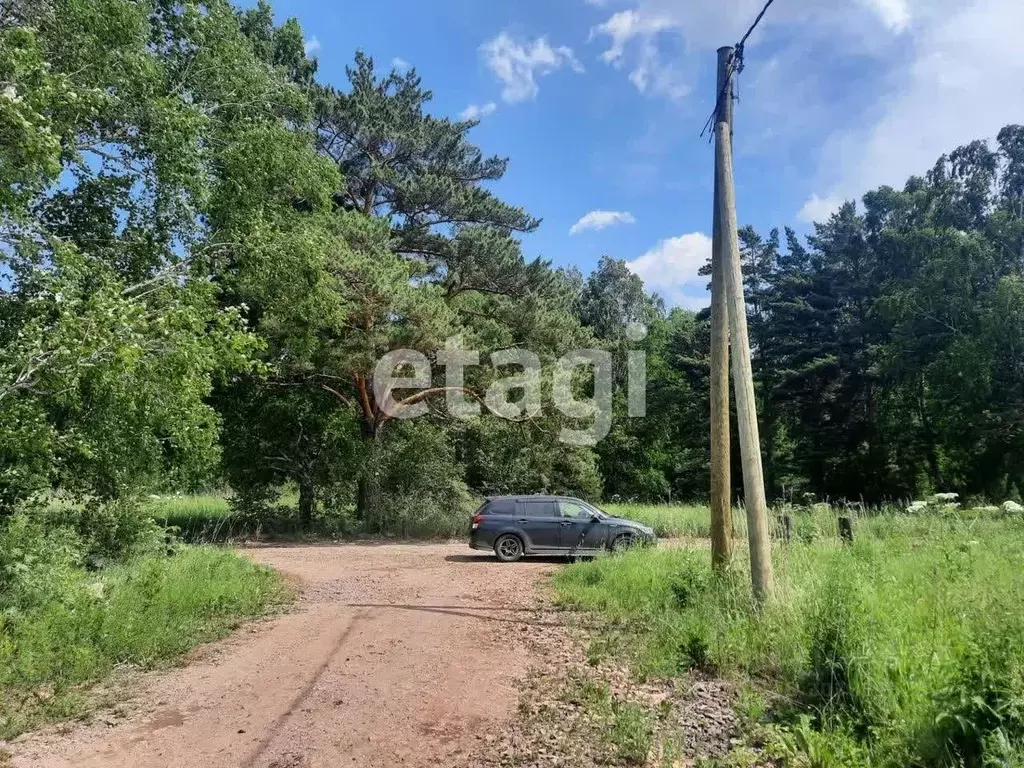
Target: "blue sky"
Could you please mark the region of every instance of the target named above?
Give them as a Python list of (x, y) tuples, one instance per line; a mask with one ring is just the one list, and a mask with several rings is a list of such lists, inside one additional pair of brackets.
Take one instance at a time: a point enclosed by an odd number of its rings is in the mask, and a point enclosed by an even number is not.
[[(486, 152), (510, 157), (509, 172), (496, 191), (544, 220), (540, 230), (524, 239), (525, 254), (590, 271), (603, 253), (623, 259), (672, 305), (706, 305), (705, 280), (695, 275), (710, 249), (712, 148), (697, 137), (714, 101), (715, 48), (735, 42), (762, 6), (762, 0), (394, 0), (384, 3), (334, 3), (323, 0), (278, 0), (274, 7), (279, 20), (295, 15), (303, 25), (308, 48), (320, 60), (320, 80), (342, 86), (356, 47), (372, 55), (379, 67), (414, 66), (434, 95), (433, 112), (455, 116), (474, 110), (482, 122), (471, 135)], [(976, 137), (992, 137), (1004, 123), (1024, 121), (1024, 50), (1011, 37), (1024, 28), (1024, 0), (777, 0), (749, 44), (736, 112), (736, 175), (739, 219), (762, 230), (789, 225), (804, 233), (838, 204), (882, 183), (900, 185), (910, 173), (924, 173), (941, 153)]]

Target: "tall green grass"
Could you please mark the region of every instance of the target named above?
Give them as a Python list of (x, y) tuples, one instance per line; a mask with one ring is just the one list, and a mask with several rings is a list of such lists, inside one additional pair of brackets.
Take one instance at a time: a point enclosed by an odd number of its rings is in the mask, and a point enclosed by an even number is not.
[[(710, 511), (707, 506), (691, 505), (618, 503), (600, 504), (601, 509), (611, 515), (640, 522), (651, 527), (659, 537), (666, 538), (684, 537), (689, 538), (710, 537)], [(740, 532), (745, 533), (745, 523), (742, 519), (742, 510), (735, 510), (734, 515), (734, 527)]]
[(145, 668), (171, 660), (198, 644), (224, 635), (245, 618), (257, 616), (289, 594), (278, 574), (229, 551), (206, 547), (180, 547), (175, 556), (145, 555), (93, 572), (80, 567), (80, 545), (69, 533), (51, 532), (45, 536), (17, 518), (0, 534), (5, 550), (0, 559), (0, 727), (0, 738), (9, 738), (41, 722), (70, 716), (88, 708), (87, 686), (106, 677), (117, 664), (129, 664)]
[[(183, 540), (195, 542), (219, 542), (256, 534), (287, 535), (301, 532), (296, 510), (297, 500), (293, 494), (285, 494), (276, 507), (277, 513), (265, 519), (252, 520), (233, 512), (226, 494), (198, 494), (194, 495), (153, 498), (146, 501), (145, 508), (157, 523), (175, 530)], [(710, 535), (709, 509), (705, 506), (685, 505), (604, 504), (600, 507), (610, 514), (639, 521), (651, 526), (660, 537), (706, 537)], [(460, 536), (465, 533), (471, 508), (454, 510), (435, 510), (413, 509), (400, 516), (398, 533), (411, 537), (433, 537)], [(353, 518), (353, 509), (323, 511), (317, 532), (352, 534), (359, 533), (359, 526)], [(734, 529), (737, 535), (745, 535), (746, 527), (743, 509), (734, 511)]]
[(145, 502), (144, 508), (158, 524), (177, 531), (179, 536), (186, 541), (220, 541), (232, 538), (232, 534), (238, 526), (238, 522), (232, 513), (227, 495), (210, 493), (184, 496), (152, 497)]
[[(221, 542), (257, 536), (275, 537), (322, 536), (357, 536), (363, 534), (364, 526), (356, 519), (354, 507), (350, 504), (334, 508), (320, 508), (312, 526), (304, 526), (299, 518), (296, 493), (284, 492), (268, 511), (258, 516), (250, 516), (236, 512), (225, 494), (155, 497), (147, 500), (143, 508), (157, 523), (175, 532), (182, 540), (197, 543)], [(414, 501), (389, 508), (389, 535), (413, 539), (433, 539), (465, 536), (474, 504), (457, 508), (441, 508), (429, 503), (418, 504)]]
[(762, 610), (752, 605), (741, 555), (730, 577), (712, 576), (706, 551), (642, 550), (572, 566), (555, 577), (560, 600), (604, 615), (609, 634), (630, 657), (640, 675), (682, 675), (695, 667), (745, 681), (766, 692), (771, 703), (768, 715), (784, 725), (778, 745), (794, 765), (841, 766), (1018, 766), (1024, 764), (1024, 526), (1020, 521), (896, 518), (861, 520), (855, 544), (845, 547), (829, 536), (775, 546), (777, 594)]
[[(838, 518), (843, 516), (852, 518), (855, 529), (863, 535), (878, 538), (893, 536), (929, 534), (937, 527), (951, 524), (968, 525), (975, 521), (1001, 519), (1002, 513), (982, 510), (964, 510), (945, 515), (929, 512), (908, 515), (902, 507), (887, 506), (872, 508), (851, 507), (847, 508), (823, 504), (812, 507), (784, 507), (771, 510), (769, 516), (769, 528), (773, 538), (782, 538), (783, 530), (782, 515), (790, 517), (792, 536), (799, 541), (808, 542), (839, 537)], [(710, 509), (705, 505), (609, 503), (600, 505), (603, 510), (615, 516), (635, 520), (653, 528), (658, 536), (664, 538), (710, 538)], [(735, 538), (742, 542), (747, 536), (746, 512), (741, 506), (732, 509), (732, 531)]]
[[(298, 519), (295, 493), (284, 493), (269, 515), (256, 520), (234, 512), (225, 494), (206, 494), (152, 498), (146, 501), (145, 510), (158, 524), (174, 529), (183, 540), (198, 543), (227, 541), (256, 535), (291, 536), (307, 533), (326, 535), (357, 535), (362, 531), (351, 507), (321, 510), (312, 531), (305, 531)], [(820, 507), (816, 509), (790, 509), (793, 535), (804, 542), (838, 537), (837, 516), (841, 514), (855, 517), (855, 526), (869, 535), (882, 536), (888, 531), (898, 534), (917, 529), (929, 529), (935, 517), (891, 514), (892, 510), (843, 510)], [(599, 505), (609, 514), (649, 524), (661, 538), (708, 538), (710, 534), (710, 512), (706, 505), (609, 503)], [(437, 509), (418, 506), (392, 510), (394, 535), (411, 538), (461, 537), (465, 532), (472, 505), (456, 509)], [(746, 536), (746, 514), (744, 508), (734, 508), (733, 515), (733, 535), (742, 541)], [(774, 536), (781, 537), (779, 513), (773, 512), (769, 521)]]

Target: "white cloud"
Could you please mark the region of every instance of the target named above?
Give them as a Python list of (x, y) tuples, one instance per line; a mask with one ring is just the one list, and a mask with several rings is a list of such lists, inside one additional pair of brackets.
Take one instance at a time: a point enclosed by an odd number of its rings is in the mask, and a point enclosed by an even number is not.
[(460, 114), (460, 120), (478, 120), (495, 112), (497, 105), (493, 102), (488, 102), (482, 105), (472, 104), (466, 107)]
[[(627, 71), (629, 79), (642, 93), (678, 100), (687, 95), (699, 71), (706, 69), (718, 46), (738, 40), (764, 4), (764, 0), (632, 0), (628, 7), (614, 12), (604, 21), (591, 29), (590, 40), (605, 38), (608, 46), (599, 54), (602, 61)], [(803, 68), (808, 66), (808, 50), (834, 51), (850, 45), (865, 49), (879, 46), (878, 25), (894, 35), (911, 27), (914, 16), (912, 4), (925, 5), (953, 0), (858, 0), (858, 4), (838, 3), (834, 0), (790, 0), (771, 7), (751, 39), (750, 45), (755, 46), (775, 28), (799, 29), (801, 35), (789, 35), (789, 48), (800, 48)]]
[(595, 210), (589, 212), (580, 218), (568, 231), (571, 236), (589, 230), (599, 231), (618, 224), (635, 224), (635, 218), (631, 213), (624, 211), (615, 211)]
[(869, 124), (836, 130), (826, 141), (819, 160), (818, 188), (826, 188), (830, 197), (855, 198), (882, 183), (900, 187), (910, 174), (921, 175), (931, 168), (940, 155), (976, 138), (992, 138), (1003, 125), (1020, 121), (1020, 101), (1007, 95), (1018, 92), (1024, 77), (1024, 47), (1005, 44), (1006, 30), (1024, 28), (1024, 5), (1018, 0), (969, 0), (962, 4), (949, 0), (936, 0), (941, 7), (925, 7), (921, 1), (908, 32), (912, 44), (910, 60), (895, 66)]
[(304, 53), (308, 56), (321, 48), (321, 43), (315, 36), (304, 41)]
[(618, 68), (622, 67), (626, 47), (632, 40), (639, 38), (638, 52), (629, 74), (629, 79), (640, 92), (666, 96), (673, 100), (683, 99), (691, 90), (681, 78), (676, 63), (667, 60), (661, 55), (655, 39), (658, 34), (677, 26), (670, 18), (656, 14), (650, 15), (631, 8), (614, 14), (604, 22), (591, 29), (589, 39), (604, 36), (610, 38), (610, 45), (600, 56), (601, 60)]
[(701, 231), (661, 240), (651, 249), (636, 259), (627, 263), (627, 267), (644, 281), (649, 290), (657, 291), (672, 306), (681, 306), (694, 309), (708, 306), (710, 298), (707, 288), (708, 278), (699, 276), (698, 272), (707, 262), (711, 255), (712, 240)]
[(879, 18), (888, 29), (895, 32), (901, 32), (907, 28), (911, 21), (911, 15), (907, 0), (862, 0)]
[[(1024, 76), (1024, 47), (1007, 43), (1007, 30), (1024, 29), (1024, 3), (1020, 0), (856, 0), (850, 4), (828, 0), (791, 0), (773, 4), (749, 44), (742, 106), (744, 129), (737, 135), (737, 153), (812, 155), (818, 168), (801, 191), (804, 218), (821, 219), (835, 200), (855, 199), (881, 183), (901, 187), (909, 175), (926, 173), (940, 155), (976, 138), (993, 138), (1003, 125), (1021, 121), (1019, 92)], [(714, 2), (671, 0), (623, 0), (605, 13), (590, 35), (602, 45), (593, 52), (628, 78), (642, 93), (679, 99), (700, 73), (709, 77), (715, 46), (738, 39), (763, 4), (763, 0), (721, 0)], [(710, 107), (710, 94), (701, 91), (701, 101)], [(792, 177), (804, 177), (799, 168)]]
[(590, 32), (590, 40), (602, 34), (611, 38), (610, 47), (602, 53), (600, 58), (607, 63), (615, 63), (622, 58), (627, 43), (639, 35), (650, 36), (676, 25), (670, 19), (655, 15), (649, 16), (638, 10), (628, 9), (614, 14), (603, 23), (592, 28)]
[(691, 88), (685, 81), (678, 65), (665, 60), (653, 43), (647, 43), (642, 48), (637, 64), (628, 77), (635, 87), (643, 94), (663, 96), (673, 101), (679, 101), (689, 95)]
[(480, 50), (487, 65), (504, 84), (502, 99), (508, 103), (517, 103), (535, 98), (538, 92), (537, 78), (547, 75), (566, 66), (578, 74), (584, 71), (582, 64), (577, 60), (571, 49), (565, 46), (552, 47), (543, 36), (530, 43), (517, 42), (504, 31), (498, 36), (482, 45)]
[(798, 217), (803, 221), (809, 223), (817, 222), (824, 223), (829, 217), (834, 212), (842, 205), (844, 199), (837, 197), (831, 197), (821, 198), (817, 194), (813, 194), (805, 203), (799, 212)]
[(391, 61), (391, 66), (395, 69), (401, 71), (407, 70), (411, 67), (410, 63), (400, 57), (395, 56)]

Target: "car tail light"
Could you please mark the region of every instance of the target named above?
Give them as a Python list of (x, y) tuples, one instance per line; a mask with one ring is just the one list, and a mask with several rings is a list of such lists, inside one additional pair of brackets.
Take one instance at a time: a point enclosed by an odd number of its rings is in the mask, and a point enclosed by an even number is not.
[(483, 517), (482, 515), (474, 515), (472, 518), (472, 527), (471, 525), (472, 530), (476, 530), (479, 526), (482, 521)]

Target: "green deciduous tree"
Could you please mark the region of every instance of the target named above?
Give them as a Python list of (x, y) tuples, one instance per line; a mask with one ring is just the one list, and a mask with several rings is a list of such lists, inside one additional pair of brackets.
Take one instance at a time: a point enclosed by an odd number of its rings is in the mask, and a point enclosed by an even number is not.
[(255, 345), (237, 308), (220, 305), (208, 268), (221, 244), (203, 216), (216, 186), (218, 141), (229, 113), (217, 111), (231, 90), (222, 83), (241, 69), (232, 66), (218, 76), (216, 66), (230, 48), (234, 11), (228, 4), (180, 5), (104, 1), (56, 0), (43, 3), (6, 3), (0, 21), (0, 119), (3, 186), (0, 199), (0, 340), (5, 351), (0, 366), (0, 418), (3, 501), (9, 506), (51, 486), (108, 499), (132, 494), (156, 482), (195, 482), (216, 462), (218, 416), (205, 400), (217, 375), (245, 364)]

